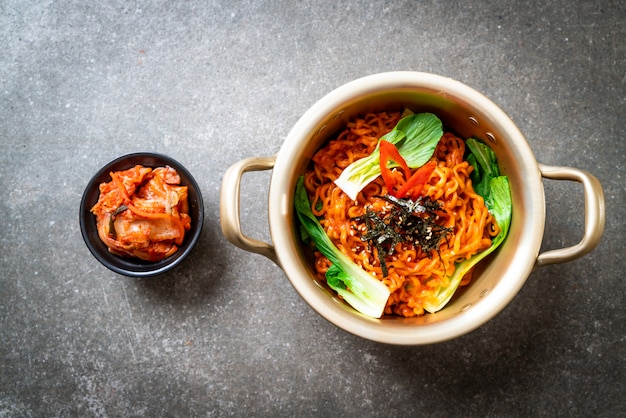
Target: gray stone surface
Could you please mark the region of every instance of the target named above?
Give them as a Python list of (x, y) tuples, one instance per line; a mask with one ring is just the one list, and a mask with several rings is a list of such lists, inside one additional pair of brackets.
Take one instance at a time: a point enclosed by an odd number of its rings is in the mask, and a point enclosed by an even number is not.
[[(278, 2), (112, 1), (107, 2), (3, 0), (0, 9), (0, 416), (432, 416), (617, 416), (626, 410), (624, 274), (626, 114), (626, 7), (623, 1), (497, 1)], [(480, 90), (506, 110), (523, 131), (540, 162), (586, 169), (600, 178), (606, 193), (607, 228), (598, 250), (579, 260), (534, 271), (515, 300), (496, 318), (469, 335), (434, 346), (401, 348), (377, 344), (352, 336), (324, 321), (297, 296), (281, 270), (269, 261), (228, 244), (219, 230), (219, 191), (222, 174), (233, 163), (246, 157), (275, 155), (293, 124), (315, 101), (338, 86), (363, 75), (391, 70), (419, 70), (450, 76)], [(79, 202), (85, 185), (98, 168), (119, 155), (137, 150), (167, 153), (185, 164), (201, 184), (207, 218), (200, 242), (186, 263), (162, 277), (138, 280), (112, 274), (91, 256), (82, 240), (77, 219)], [(574, 183), (546, 180), (547, 220), (543, 248), (557, 248), (577, 242), (582, 235), (582, 189)], [(242, 222), (248, 235), (269, 240), (265, 202), (270, 173), (244, 176)]]

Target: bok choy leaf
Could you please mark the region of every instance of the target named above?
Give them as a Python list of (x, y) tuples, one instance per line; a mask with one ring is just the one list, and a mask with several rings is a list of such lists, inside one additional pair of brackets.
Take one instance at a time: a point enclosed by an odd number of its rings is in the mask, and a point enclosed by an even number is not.
[(319, 251), (331, 261), (332, 265), (326, 273), (327, 284), (355, 309), (363, 314), (377, 318), (381, 317), (390, 294), (389, 290), (386, 285), (372, 276), (352, 261), (334, 245), (317, 219), (312, 212), (309, 200), (304, 185), (304, 179), (302, 175), (297, 182), (294, 202), (296, 211), (302, 230), (301, 235), (311, 240)]
[(487, 208), (494, 217), (500, 229), (499, 234), (493, 238), (491, 246), (487, 249), (458, 264), (449, 280), (448, 285), (439, 289), (434, 297), (424, 302), (424, 309), (431, 313), (441, 310), (449, 301), (457, 289), (463, 277), (470, 269), (501, 245), (508, 233), (512, 214), (512, 202), (510, 185), (507, 177), (500, 175), (495, 154), (488, 146), (470, 137), (466, 142), (471, 153), (466, 160), (475, 168), (471, 175), (474, 190), (483, 197)]
[[(443, 134), (442, 121), (432, 113), (421, 113), (419, 114), (411, 114), (402, 118), (390, 132), (380, 138), (394, 144), (410, 168), (416, 168), (421, 166), (431, 158), (437, 145)], [(379, 158), (380, 157), (379, 146), (368, 156), (358, 160), (349, 165), (335, 181), (336, 185), (342, 189), (351, 199), (356, 200), (358, 193), (368, 184), (381, 174)]]

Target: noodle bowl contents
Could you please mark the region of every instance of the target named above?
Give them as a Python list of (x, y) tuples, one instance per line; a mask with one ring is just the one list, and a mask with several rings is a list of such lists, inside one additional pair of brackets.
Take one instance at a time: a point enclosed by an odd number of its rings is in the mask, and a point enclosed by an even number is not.
[(189, 215), (188, 194), (188, 187), (180, 185), (180, 177), (176, 170), (169, 166), (152, 168), (137, 165), (127, 170), (111, 172), (111, 181), (99, 184), (100, 193), (98, 202), (91, 208), (91, 212), (96, 216), (98, 235), (110, 252), (125, 257), (135, 257), (149, 261), (159, 261), (174, 254), (182, 244), (186, 231), (190, 230), (191, 220)]
[[(322, 147), (312, 158), (312, 163), (299, 181), (296, 193), (296, 207), (305, 239), (313, 248), (316, 274), (358, 311), (376, 317), (387, 315), (413, 317), (440, 310), (449, 300), (458, 287), (471, 283), (473, 266), (502, 242), (508, 230), (511, 215), (510, 192), (507, 177), (499, 175), (494, 153), (485, 145), (473, 139), (464, 140), (449, 132), (444, 133), (439, 119), (433, 114), (411, 114), (386, 112), (374, 113), (351, 120), (340, 134)], [(375, 282), (382, 283), (385, 287), (377, 302), (367, 300), (379, 286)], [(482, 194), (476, 192), (473, 182), (477, 183)]]

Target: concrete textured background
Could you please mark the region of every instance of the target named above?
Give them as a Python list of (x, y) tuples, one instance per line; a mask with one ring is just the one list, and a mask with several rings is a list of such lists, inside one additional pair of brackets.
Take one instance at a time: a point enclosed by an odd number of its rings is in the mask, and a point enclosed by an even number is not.
[[(626, 4), (622, 1), (396, 1), (110, 1), (106, 2), (2, 0), (0, 10), (0, 416), (403, 416), (618, 416), (626, 411), (626, 310), (624, 300), (626, 109)], [(298, 297), (281, 270), (265, 258), (242, 251), (225, 241), (219, 227), (219, 192), (222, 174), (231, 164), (246, 157), (275, 155), (292, 126), (313, 103), (336, 87), (363, 75), (392, 70), (413, 70), (437, 73), (463, 81), (493, 99), (516, 121), (541, 163), (586, 169), (601, 179), (606, 195), (607, 228), (597, 251), (576, 261), (534, 270), (518, 296), (501, 314), (471, 334), (441, 344), (412, 348), (387, 346), (357, 338), (324, 321)], [(174, 271), (156, 278), (136, 280), (112, 273), (93, 258), (82, 241), (77, 218), (79, 202), (87, 181), (101, 166), (120, 155), (138, 150), (167, 153), (187, 166), (201, 185), (207, 216), (201, 240), (191, 256)], [(582, 235), (583, 189), (575, 183), (546, 180), (547, 218), (543, 249), (575, 244)], [(247, 234), (269, 241), (266, 200), (270, 172), (245, 175), (242, 190), (242, 223)]]

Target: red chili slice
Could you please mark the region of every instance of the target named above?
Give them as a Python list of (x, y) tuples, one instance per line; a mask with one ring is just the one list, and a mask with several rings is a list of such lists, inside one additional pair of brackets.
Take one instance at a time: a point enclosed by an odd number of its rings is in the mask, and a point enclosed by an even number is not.
[(395, 145), (385, 140), (380, 140), (379, 147), (380, 157), (379, 157), (381, 173), (389, 194), (395, 195), (396, 182), (388, 165), (389, 162), (394, 162), (399, 165), (404, 172), (405, 177), (409, 175), (411, 171), (406, 162), (399, 152)]
[(394, 195), (397, 198), (403, 198), (408, 195), (414, 199), (420, 196), (425, 183), (429, 180), (436, 166), (436, 161), (430, 161), (415, 171), (415, 172)]

